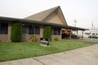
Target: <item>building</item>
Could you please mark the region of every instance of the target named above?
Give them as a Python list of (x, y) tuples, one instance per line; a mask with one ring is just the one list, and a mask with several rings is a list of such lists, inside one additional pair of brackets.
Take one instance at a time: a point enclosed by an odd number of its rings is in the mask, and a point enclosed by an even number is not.
[(86, 31), (85, 32), (85, 37), (88, 38), (93, 38), (98, 39), (98, 29), (97, 28), (94, 28), (90, 29)]
[[(55, 40), (56, 39), (61, 40), (62, 38), (62, 29), (66, 29), (64, 28), (71, 30), (85, 30), (85, 29), (69, 26), (68, 26), (63, 14), (61, 9), (58, 5), (58, 7), (55, 7), (39, 13), (26, 17), (23, 19), (14, 18), (4, 17), (0, 17), (0, 41), (3, 42), (9, 42), (11, 41), (10, 36), (11, 38), (11, 28), (13, 23), (17, 22), (22, 23), (22, 41), (31, 41), (30, 39), (32, 35), (36, 36), (36, 39), (39, 40), (40, 40), (41, 37), (43, 37), (43, 30), (44, 32), (43, 28), (48, 25), (49, 26), (51, 26), (51, 40)], [(71, 38), (71, 33), (70, 36)]]

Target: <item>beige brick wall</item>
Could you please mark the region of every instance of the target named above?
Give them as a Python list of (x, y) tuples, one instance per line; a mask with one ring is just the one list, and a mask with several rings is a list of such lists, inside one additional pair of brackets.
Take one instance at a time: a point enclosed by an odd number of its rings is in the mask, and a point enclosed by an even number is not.
[[(32, 41), (31, 38), (33, 34), (28, 34), (27, 37), (27, 41), (30, 42)], [(38, 34), (35, 35), (34, 33), (35, 39), (35, 41), (40, 41), (40, 34), (36, 35)]]
[(28, 34), (22, 34), (22, 41), (24, 41), (24, 42), (28, 40)]
[(8, 42), (12, 41), (11, 40), (10, 38), (11, 36), (11, 23), (8, 23)]
[[(11, 42), (10, 38), (11, 34), (11, 23), (9, 23), (8, 26), (8, 34), (0, 34), (0, 41), (3, 42)], [(31, 39), (29, 38), (31, 38), (33, 34), (22, 34), (22, 41), (26, 41), (31, 42)], [(41, 26), (40, 29), (40, 34), (34, 34), (34, 36), (35, 36), (37, 41), (40, 41), (40, 38), (43, 37), (43, 26)], [(51, 35), (51, 37), (52, 41), (56, 39), (57, 38), (59, 40), (61, 40), (61, 37), (62, 33), (60, 31), (60, 35)]]
[(62, 29), (60, 32), (60, 35), (51, 35), (51, 37), (52, 41), (56, 39), (61, 40), (62, 40)]
[(51, 37), (52, 41), (61, 40), (61, 35), (52, 35)]
[(42, 38), (43, 36), (43, 30), (44, 32), (43, 27), (42, 25), (40, 28), (40, 36), (38, 37)]
[(10, 38), (11, 30), (11, 26), (9, 22), (8, 25), (8, 34), (0, 34), (0, 41), (3, 42), (10, 42), (11, 41)]
[(0, 42), (8, 42), (8, 34), (0, 34)]

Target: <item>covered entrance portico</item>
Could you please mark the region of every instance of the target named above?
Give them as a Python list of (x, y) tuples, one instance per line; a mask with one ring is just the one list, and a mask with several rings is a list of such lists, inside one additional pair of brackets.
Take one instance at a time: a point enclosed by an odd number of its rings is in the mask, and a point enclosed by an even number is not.
[[(83, 35), (85, 30), (87, 30), (87, 29), (76, 27), (71, 26), (67, 26), (63, 29), (62, 30), (62, 39), (77, 39), (82, 38), (83, 40), (84, 35)], [(80, 38), (78, 31), (81, 31), (82, 35)]]

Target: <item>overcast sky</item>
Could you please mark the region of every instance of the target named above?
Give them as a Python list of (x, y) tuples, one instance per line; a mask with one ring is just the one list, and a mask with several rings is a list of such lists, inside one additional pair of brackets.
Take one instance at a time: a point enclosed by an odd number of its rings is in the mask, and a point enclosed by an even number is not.
[(19, 18), (23, 18), (30, 15), (34, 14), (47, 9), (57, 6), (60, 6), (64, 14), (66, 20), (68, 24), (69, 25), (75, 26), (74, 25), (74, 20), (78, 21), (77, 22), (77, 26), (80, 27), (87, 28), (91, 28), (92, 22), (95, 28), (96, 26), (98, 29), (98, 0), (0, 0), (0, 16), (12, 17)]

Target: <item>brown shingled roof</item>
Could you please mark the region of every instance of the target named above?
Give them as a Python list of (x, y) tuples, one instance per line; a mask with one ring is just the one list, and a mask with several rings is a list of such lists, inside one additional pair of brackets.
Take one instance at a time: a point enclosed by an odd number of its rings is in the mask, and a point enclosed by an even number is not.
[(35, 14), (33, 15), (31, 15), (27, 17), (24, 18), (30, 20), (43, 21), (43, 19), (44, 19), (50, 14), (58, 8), (59, 7), (56, 7), (49, 9)]
[[(61, 10), (60, 6), (56, 6), (58, 7), (51, 8), (49, 9), (36, 14), (26, 17), (23, 19), (12, 18), (6, 17), (0, 17), (1, 22), (2, 21), (6, 21), (7, 19), (7, 21), (16, 22), (14, 21), (20, 22), (29, 23), (33, 23), (37, 24), (46, 25), (57, 26), (70, 29), (77, 30), (88, 30), (86, 29), (77, 27), (69, 26), (68, 26), (63, 14), (62, 10)], [(59, 13), (57, 12), (59, 12), (61, 18), (62, 17), (61, 23), (62, 21), (63, 25), (59, 24), (58, 24), (54, 21), (56, 23), (53, 23), (45, 21), (46, 18), (47, 20), (47, 17), (52, 17), (49, 15), (51, 15), (55, 12)]]
[[(59, 18), (61, 18), (61, 22), (63, 26), (64, 24), (66, 27), (67, 23), (65, 19), (62, 11), (60, 7), (61, 6), (56, 6), (58, 7), (51, 8), (47, 10), (40, 12), (36, 14), (32, 15), (29, 16), (24, 18), (25, 19), (29, 20), (33, 20), (41, 22), (43, 22), (43, 21), (48, 23), (47, 18), (49, 18), (50, 17), (51, 19), (51, 14), (52, 16), (54, 12), (55, 13), (60, 14)], [(51, 22), (55, 24), (56, 23), (57, 25), (57, 22), (55, 21)]]

